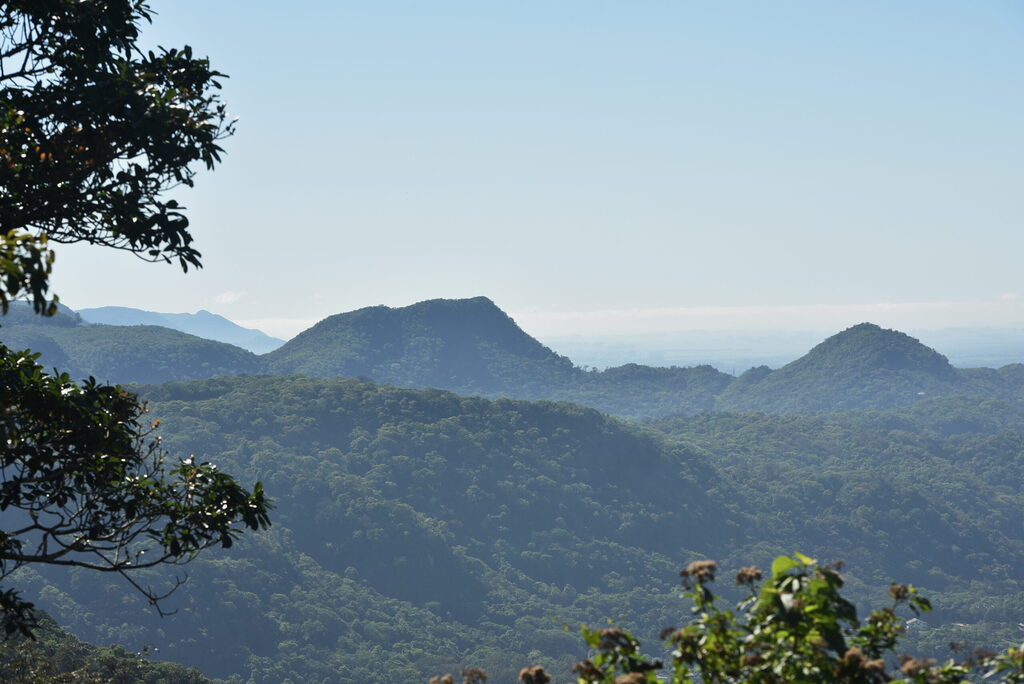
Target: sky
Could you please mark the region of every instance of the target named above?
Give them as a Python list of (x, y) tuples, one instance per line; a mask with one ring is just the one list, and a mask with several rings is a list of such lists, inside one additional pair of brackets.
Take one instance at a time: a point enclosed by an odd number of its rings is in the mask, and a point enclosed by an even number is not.
[(158, 15), (144, 35), (149, 45), (191, 46), (227, 75), (223, 95), (239, 121), (222, 166), (182, 194), (205, 267), (193, 273), (86, 246), (59, 247), (54, 290), (74, 309), (116, 304), (166, 312), (209, 311), (286, 338), (328, 315), (376, 304), (399, 306), (430, 298), (488, 296), (533, 335), (650, 333), (676, 330), (839, 329), (867, 319), (889, 327), (1024, 326), (1024, 4), (1017, 0), (797, 1), (524, 0), (520, 1), (152, 0)]

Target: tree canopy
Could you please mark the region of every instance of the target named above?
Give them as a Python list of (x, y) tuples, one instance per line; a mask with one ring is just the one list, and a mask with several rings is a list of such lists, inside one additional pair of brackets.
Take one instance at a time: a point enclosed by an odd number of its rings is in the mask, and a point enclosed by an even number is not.
[[(587, 658), (587, 646), (572, 629), (583, 622), (602, 628), (607, 617), (659, 655), (658, 630), (680, 623), (687, 606), (674, 598), (673, 574), (692, 559), (716, 558), (723, 608), (743, 597), (724, 571), (755, 563), (768, 570), (772, 557), (796, 547), (817, 558), (849, 560), (842, 594), (858, 606), (883, 606), (890, 579), (912, 583), (932, 601), (933, 611), (906, 627), (902, 649), (944, 662), (951, 641), (1002, 650), (1019, 645), (1024, 559), (1020, 530), (1024, 410), (1001, 402), (943, 398), (896, 411), (817, 416), (708, 414), (639, 427), (569, 404), (465, 398), (439, 391), (411, 390), (356, 381), (284, 377), (221, 378), (138, 388), (160, 419), (165, 445), (173, 452), (206, 455), (230, 473), (262, 481), (275, 496), (274, 525), (269, 534), (243, 535), (229, 552), (206, 551), (188, 568), (191, 579), (173, 598), (182, 611), (172, 622), (140, 609), (141, 596), (125, 595), (118, 577), (90, 571), (29, 570), (21, 587), (60, 622), (86, 641), (122, 644), (131, 651), (156, 642), (163, 657), (200, 668), (207, 676), (271, 684), (288, 680), (334, 682), (420, 682), (468, 664), (485, 670), (491, 682), (513, 682), (520, 666), (540, 666), (564, 684), (574, 662)], [(170, 578), (175, 568), (155, 568), (139, 577)]]
[[(145, 0), (22, 0), (0, 3), (0, 306), (6, 314), (12, 299), (28, 298), (37, 314), (54, 315), (57, 298), (48, 288), (54, 257), (48, 242), (86, 243), (128, 251), (146, 260), (176, 261), (184, 270), (201, 265), (181, 206), (165, 194), (176, 186), (192, 186), (197, 164), (211, 169), (221, 160), (219, 141), (233, 131), (217, 92), (221, 76), (187, 47), (144, 52), (137, 46), (142, 26), (153, 14)], [(124, 574), (156, 565), (186, 562), (211, 544), (230, 546), (240, 526), (255, 529), (268, 525), (268, 503), (259, 484), (250, 492), (208, 463), (168, 458), (144, 417), (146, 407), (130, 392), (90, 380), (78, 385), (66, 374), (48, 374), (36, 361), (39, 355), (0, 347), (0, 507), (0, 580), (26, 564), (66, 565)], [(33, 625), (31, 606), (9, 588), (0, 595), (5, 633), (29, 633)], [(166, 594), (131, 581), (153, 604)]]
[(141, 25), (151, 20), (152, 12), (145, 0), (18, 0), (0, 3), (0, 187), (5, 198), (0, 206), (0, 232), (4, 235), (3, 268), (5, 276), (0, 296), (5, 308), (9, 299), (28, 292), (39, 311), (44, 309), (53, 254), (47, 242), (83, 242), (126, 250), (149, 260), (177, 261), (184, 269), (201, 264), (179, 202), (163, 195), (178, 185), (192, 186), (197, 163), (211, 169), (220, 161), (220, 141), (234, 129), (217, 94), (223, 74), (212, 70), (207, 60), (196, 58), (190, 47), (143, 52), (138, 46)]

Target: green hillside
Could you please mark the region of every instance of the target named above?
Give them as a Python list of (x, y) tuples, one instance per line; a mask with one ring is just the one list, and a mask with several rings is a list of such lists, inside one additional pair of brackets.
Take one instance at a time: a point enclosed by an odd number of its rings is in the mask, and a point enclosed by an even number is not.
[(655, 368), (633, 364), (598, 372), (585, 372), (523, 332), (511, 318), (485, 297), (460, 300), (430, 300), (402, 308), (374, 307), (330, 317), (264, 357), (266, 373), (299, 374), (320, 377), (361, 377), (405, 387), (444, 389), (467, 395), (572, 401), (625, 417), (642, 417), (708, 410), (714, 406), (714, 398), (733, 378), (708, 366), (689, 368)]
[(150, 648), (134, 654), (119, 646), (99, 647), (83, 642), (57, 625), (54, 619), (39, 611), (37, 629), (32, 640), (21, 637), (0, 642), (0, 681), (12, 684), (121, 684), (212, 684), (196, 669), (169, 662), (154, 660)]
[(906, 334), (863, 322), (828, 338), (800, 358), (772, 372), (765, 368), (752, 369), (739, 377), (716, 398), (716, 410), (780, 412), (811, 412), (902, 407), (930, 397), (963, 394), (1020, 399), (1020, 389), (1013, 380), (991, 369), (963, 371), (953, 368), (945, 357)]
[(767, 540), (786, 539), (791, 548), (811, 548), (816, 556), (848, 561), (848, 581), (878, 587), (893, 579), (918, 583), (932, 596), (936, 611), (908, 633), (910, 643), (942, 657), (950, 641), (975, 645), (1019, 642), (1018, 617), (1024, 609), (1024, 535), (1019, 512), (1024, 509), (1024, 409), (1001, 401), (951, 397), (926, 400), (899, 410), (806, 415), (711, 414), (674, 417), (651, 425), (669, 438), (707, 455), (726, 482), (717, 497), (739, 502), (755, 513), (750, 520), (754, 534)]
[(274, 351), (259, 357), (240, 348), (162, 327), (87, 325), (70, 309), (48, 320), (34, 316), (24, 307), (17, 307), (1, 321), (0, 340), (9, 346), (40, 351), (42, 364), (67, 370), (75, 377), (95, 376), (107, 381), (153, 383), (228, 375), (289, 374), (328, 378), (359, 378), (411, 388), (438, 388), (469, 396), (574, 402), (628, 419), (646, 419), (711, 411), (751, 411), (793, 413), (894, 408), (937, 396), (995, 397), (1024, 405), (1024, 365), (1017, 364), (998, 369), (954, 369), (942, 355), (905, 334), (864, 322), (830, 337), (797, 360), (777, 370), (755, 367), (736, 377), (707, 366), (661, 368), (631, 364), (601, 371), (580, 369), (521, 330), (511, 318), (485, 297), (457, 300), (430, 300), (402, 308), (372, 307), (327, 318)]
[(81, 309), (77, 311), (82, 320), (89, 323), (120, 326), (139, 325), (152, 325), (166, 327), (207, 339), (228, 343), (258, 354), (266, 353), (281, 346), (285, 341), (270, 336), (259, 330), (242, 327), (223, 317), (205, 310), (201, 310), (194, 313), (165, 313), (118, 306), (107, 306), (95, 308)]
[(635, 364), (628, 364), (600, 371), (577, 372), (570, 384), (560, 387), (550, 387), (538, 396), (526, 397), (568, 401), (592, 407), (610, 414), (632, 419), (640, 419), (685, 413), (692, 414), (714, 409), (717, 396), (734, 381), (734, 377), (709, 366), (659, 368)]
[(431, 300), (398, 309), (377, 306), (329, 317), (265, 356), (265, 370), (275, 374), (298, 374), (319, 377), (369, 377), (377, 381), (409, 387), (433, 387), (456, 390), (468, 394), (507, 393), (567, 383), (575, 371), (570, 360), (559, 356), (522, 331), (511, 318), (484, 296), (460, 300)]
[(575, 625), (619, 620), (648, 642), (683, 609), (672, 592), (680, 565), (700, 557), (717, 558), (726, 569), (768, 560), (777, 553), (798, 549), (824, 559), (846, 559), (854, 595), (878, 603), (890, 579), (916, 581), (934, 600), (937, 610), (910, 635), (910, 643), (940, 653), (953, 638), (999, 647), (1014, 637), (1024, 601), (1024, 537), (1019, 528), (1024, 472), (1023, 413), (1011, 404), (960, 399), (933, 400), (899, 411), (808, 416), (717, 414), (675, 418), (653, 425), (650, 433), (577, 405), (465, 398), (435, 390), (409, 390), (350, 380), (261, 377), (206, 380), (144, 388), (172, 452), (210, 457), (244, 481), (260, 478), (277, 502), (272, 530), (267, 534), (247, 535), (228, 553), (207, 554), (188, 569), (192, 579), (170, 600), (178, 615), (160, 621), (116, 579), (88, 573), (28, 572), (18, 581), (75, 634), (94, 642), (160, 646), (161, 655), (221, 678), (235, 673), (254, 682), (415, 682), (466, 663), (480, 666), (504, 683), (525, 663), (539, 663), (560, 674), (584, 654)]
[(13, 349), (30, 349), (41, 354), (40, 363), (47, 367), (66, 371), (76, 378), (94, 377), (105, 382), (141, 382), (152, 383), (227, 375), (254, 374), (260, 371), (259, 358), (252, 353), (231, 345), (194, 336), (164, 327), (147, 325), (129, 326), (87, 325), (73, 311), (65, 310), (50, 318), (36, 316), (23, 306), (14, 306), (6, 316), (0, 317), (0, 342)]
[[(566, 405), (461, 398), (444, 392), (404, 390), (351, 381), (263, 377), (174, 383), (145, 391), (165, 425), (166, 444), (177, 452), (208, 454), (234, 475), (261, 479), (275, 494), (274, 527), (269, 535), (246, 535), (228, 555), (209, 555), (190, 568), (193, 579), (175, 598), (181, 614), (172, 620), (157, 620), (115, 579), (80, 573), (42, 592), (60, 622), (84, 637), (133, 645), (141, 640), (159, 643), (163, 655), (199, 667), (210, 676), (252, 672), (258, 681), (415, 681), (436, 667), (450, 667), (468, 659), (505, 674), (535, 651), (567, 663), (581, 654), (576, 636), (561, 630), (594, 615), (645, 618), (654, 625), (670, 618), (671, 609), (655, 599), (668, 597), (677, 557), (699, 553), (724, 529), (729, 516), (702, 493), (713, 475), (706, 465), (683, 451), (665, 451), (655, 440), (592, 410)], [(386, 648), (388, 668), (368, 662)], [(674, 531), (692, 524), (694, 529), (682, 537)]]

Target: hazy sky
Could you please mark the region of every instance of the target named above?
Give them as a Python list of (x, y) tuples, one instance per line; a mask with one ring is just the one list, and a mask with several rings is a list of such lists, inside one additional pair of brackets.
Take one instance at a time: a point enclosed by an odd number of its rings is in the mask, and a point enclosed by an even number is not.
[(402, 305), (433, 297), (489, 296), (534, 335), (698, 328), (836, 328), (868, 319), (894, 327), (1024, 323), (1024, 3), (1017, 0), (663, 2), (642, 0), (366, 1), (153, 0), (159, 15), (147, 35), (155, 44), (192, 46), (230, 76), (223, 91), (240, 124), (223, 165), (184, 196), (206, 268), (183, 277), (175, 267), (144, 264), (127, 255), (80, 247), (59, 250), (56, 290), (72, 308), (119, 305), (174, 312), (205, 308), (286, 336), (327, 315), (373, 304)]

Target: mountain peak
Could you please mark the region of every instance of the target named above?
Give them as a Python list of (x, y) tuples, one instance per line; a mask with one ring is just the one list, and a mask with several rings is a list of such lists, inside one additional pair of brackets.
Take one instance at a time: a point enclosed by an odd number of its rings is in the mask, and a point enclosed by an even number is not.
[(945, 357), (911, 336), (870, 323), (860, 323), (829, 337), (800, 358), (775, 371), (744, 374), (719, 396), (717, 408), (731, 410), (763, 410), (771, 412), (819, 411), (871, 408), (888, 408), (910, 404), (925, 396), (951, 393), (961, 386), (961, 378)]
[(449, 311), (464, 313), (474, 312), (479, 313), (486, 312), (492, 314), (496, 313), (508, 317), (491, 299), (485, 296), (476, 296), (478, 297), (449, 299), (441, 298), (426, 300), (404, 307), (398, 307), (391, 310), (422, 311), (431, 311), (436, 312)]
[(806, 355), (792, 364), (825, 367), (844, 367), (852, 371), (864, 372), (877, 370), (922, 372), (944, 379), (955, 377), (956, 373), (946, 357), (912, 337), (897, 330), (887, 329), (872, 323), (864, 322), (851, 327), (828, 338), (815, 347)]
[(318, 376), (366, 376), (378, 381), (408, 386), (453, 388), (468, 392), (498, 392), (536, 374), (567, 374), (573, 365), (527, 334), (489, 298), (483, 296), (464, 299), (433, 299), (398, 308), (375, 306), (331, 316), (296, 337), (267, 358), (275, 372), (308, 374)]

